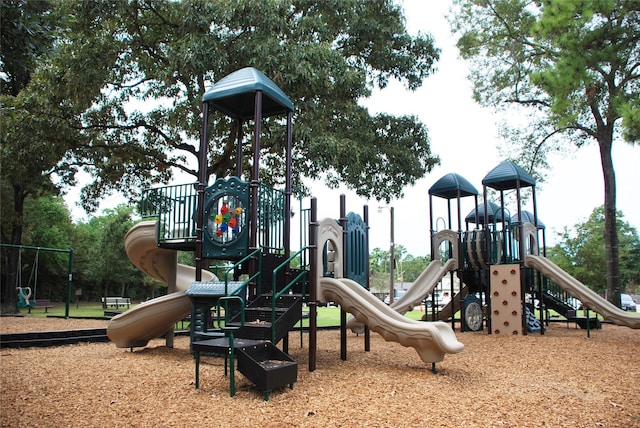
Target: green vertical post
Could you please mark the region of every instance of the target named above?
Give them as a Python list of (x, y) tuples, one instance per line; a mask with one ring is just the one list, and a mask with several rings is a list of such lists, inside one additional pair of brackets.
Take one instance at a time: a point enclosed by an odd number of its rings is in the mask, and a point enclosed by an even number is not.
[(67, 251), (69, 251), (68, 274), (67, 291), (67, 295), (65, 307), (65, 318), (67, 319), (69, 318), (69, 314), (71, 294), (72, 280), (73, 258), (73, 248)]

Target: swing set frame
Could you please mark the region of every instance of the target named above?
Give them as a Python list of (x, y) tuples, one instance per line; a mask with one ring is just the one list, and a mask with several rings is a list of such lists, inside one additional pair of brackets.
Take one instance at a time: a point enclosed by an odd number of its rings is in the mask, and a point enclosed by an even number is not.
[[(65, 306), (65, 318), (69, 318), (70, 305), (72, 285), (73, 276), (72, 272), (73, 266), (73, 261), (74, 249), (63, 249), (42, 247), (34, 246), (22, 245), (8, 244), (0, 243), (0, 247), (2, 247), (18, 249), (18, 251), (27, 250), (45, 251), (49, 252), (68, 253), (68, 273), (67, 288)], [(19, 270), (22, 266), (17, 266)]]

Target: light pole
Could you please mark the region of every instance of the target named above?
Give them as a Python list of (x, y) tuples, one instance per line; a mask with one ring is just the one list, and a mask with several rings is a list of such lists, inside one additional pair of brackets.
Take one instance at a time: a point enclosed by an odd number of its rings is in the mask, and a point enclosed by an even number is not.
[(388, 208), (390, 211), (390, 277), (389, 292), (390, 290), (389, 301), (391, 305), (394, 300), (394, 263), (395, 259), (394, 250), (394, 210), (393, 206), (378, 206), (378, 212), (381, 213), (384, 208)]

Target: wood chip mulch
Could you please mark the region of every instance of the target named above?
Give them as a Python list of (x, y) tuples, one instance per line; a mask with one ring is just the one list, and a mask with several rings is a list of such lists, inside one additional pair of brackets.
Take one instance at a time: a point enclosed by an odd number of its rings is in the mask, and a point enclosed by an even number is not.
[[(447, 355), (434, 375), (413, 349), (386, 342), (376, 333), (371, 334), (371, 352), (364, 352), (364, 337), (348, 333), (348, 361), (340, 360), (340, 333), (336, 330), (318, 332), (317, 371), (308, 372), (308, 334), (303, 335), (304, 348), (300, 348), (300, 333), (290, 334), (290, 354), (299, 363), (298, 381), (292, 390), (287, 387), (271, 392), (268, 402), (243, 375), (236, 372), (236, 396), (229, 397), (229, 377), (224, 376), (224, 358), (202, 357), (199, 391), (194, 388), (194, 364), (187, 337), (176, 337), (174, 349), (166, 348), (160, 338), (139, 350), (118, 349), (111, 343), (81, 344), (47, 348), (1, 349), (0, 354), (0, 427), (191, 427), (208, 426), (247, 427), (537, 427), (640, 427), (640, 331), (611, 325), (591, 332), (591, 338), (573, 324), (553, 323), (545, 336), (534, 334), (519, 336), (455, 332), (466, 348), (461, 354)], [(0, 321), (0, 333), (62, 329), (105, 327), (105, 321), (90, 321), (2, 317)]]

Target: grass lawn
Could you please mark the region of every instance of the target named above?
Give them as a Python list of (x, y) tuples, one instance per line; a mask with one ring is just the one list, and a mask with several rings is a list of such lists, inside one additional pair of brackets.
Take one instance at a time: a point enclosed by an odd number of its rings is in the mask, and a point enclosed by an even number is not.
[[(101, 302), (82, 302), (78, 304), (72, 303), (69, 308), (69, 316), (75, 318), (104, 318), (104, 312)], [(339, 327), (340, 323), (340, 307), (318, 307), (317, 312), (317, 323), (318, 327)], [(55, 308), (50, 308), (47, 313), (42, 309), (32, 309), (30, 316), (37, 317), (41, 317), (52, 316), (61, 317), (65, 315), (65, 304), (59, 302), (53, 304)], [(413, 310), (405, 314), (406, 317), (416, 320), (420, 320), (424, 313), (418, 310)], [(552, 319), (563, 318), (554, 311), (550, 311), (550, 315)], [(304, 318), (302, 322), (303, 327), (308, 327), (309, 323), (308, 318)], [(27, 309), (20, 309), (23, 314), (27, 313)], [(590, 311), (590, 317), (594, 317), (594, 312)], [(459, 318), (460, 314), (458, 311), (455, 318)], [(306, 307), (302, 311), (309, 311)], [(188, 323), (184, 323), (185, 329)], [(540, 315), (537, 310), (536, 316)], [(581, 311), (577, 311), (579, 316)], [(137, 305), (131, 305), (132, 308)], [(179, 328), (183, 328), (181, 324)]]

